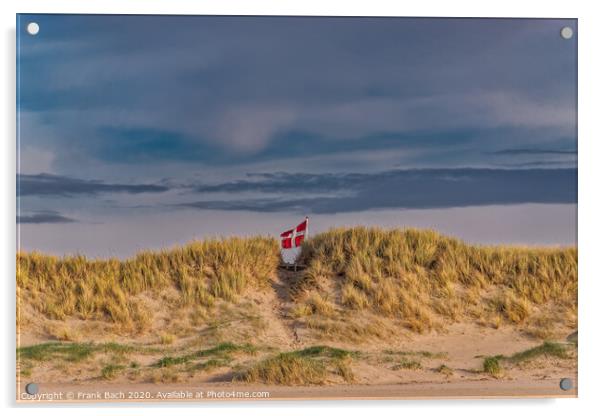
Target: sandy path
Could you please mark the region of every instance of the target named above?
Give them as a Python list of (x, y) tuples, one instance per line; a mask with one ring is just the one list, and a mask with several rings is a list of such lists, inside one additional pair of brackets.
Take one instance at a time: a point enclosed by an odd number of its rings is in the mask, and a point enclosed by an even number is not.
[(277, 273), (271, 282), (273, 289), (274, 298), (267, 305), (271, 312), (277, 315), (277, 320), (287, 334), (290, 341), (289, 344), (292, 348), (296, 348), (301, 344), (301, 340), (297, 331), (297, 322), (289, 316), (289, 309), (293, 306), (293, 302), (291, 298), (291, 289), (300, 276), (299, 272), (289, 270), (279, 267)]
[[(388, 384), (384, 385), (346, 385), (300, 386), (293, 387), (285, 386), (249, 385), (228, 383), (190, 384), (62, 384), (48, 383), (40, 384), (39, 394), (55, 394), (54, 401), (63, 402), (108, 401), (117, 398), (123, 401), (207, 401), (234, 400), (294, 400), (363, 399), (415, 399), (426, 398), (430, 399), (467, 398), (526, 398), (577, 397), (577, 387), (569, 391), (560, 390), (557, 379), (535, 380), (494, 380), (460, 381), (437, 383)], [(48, 402), (47, 398), (39, 399), (20, 392), (17, 401), (23, 403), (37, 401)], [(260, 398), (244, 397), (244, 394), (265, 396)], [(267, 398), (264, 392), (269, 393)]]

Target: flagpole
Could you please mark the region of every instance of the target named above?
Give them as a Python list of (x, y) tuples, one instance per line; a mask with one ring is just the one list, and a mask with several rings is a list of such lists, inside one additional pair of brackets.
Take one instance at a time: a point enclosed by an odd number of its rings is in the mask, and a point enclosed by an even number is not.
[(306, 239), (309, 238), (309, 219), (307, 215), (306, 217), (306, 230), (305, 235), (306, 233)]
[[(297, 233), (297, 227), (294, 228), (293, 237), (293, 246), (296, 247), (297, 247), (296, 243)], [(295, 255), (294, 260), (294, 272), (297, 272), (297, 259), (298, 255)]]

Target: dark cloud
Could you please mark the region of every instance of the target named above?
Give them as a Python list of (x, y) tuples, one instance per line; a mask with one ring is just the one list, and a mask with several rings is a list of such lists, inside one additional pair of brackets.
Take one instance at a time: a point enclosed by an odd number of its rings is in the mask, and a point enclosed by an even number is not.
[(22, 224), (38, 224), (53, 223), (57, 224), (64, 223), (72, 223), (77, 221), (75, 220), (64, 216), (56, 212), (52, 211), (39, 211), (29, 215), (18, 215), (16, 218), (16, 222)]
[[(440, 156), (437, 146), (464, 145), (460, 151), (484, 154), (497, 148), (499, 140), (496, 132), (508, 127), (519, 131), (504, 137), (507, 146), (540, 146), (544, 142), (568, 136), (573, 142), (576, 120), (576, 38), (566, 42), (557, 35), (560, 27), (577, 23), (569, 19), (463, 19), (180, 16), (121, 16), (21, 15), (23, 21), (36, 20), (46, 29), (41, 37), (19, 36), (20, 109), (32, 118), (22, 117), (21, 141), (56, 152), (53, 162), (61, 173), (73, 168), (75, 161), (137, 164), (142, 173), (149, 159), (156, 163), (176, 161), (220, 164), (277, 160), (282, 157), (372, 148), (400, 148), (416, 138), (432, 151), (424, 159), (424, 166), (432, 166), (432, 160)], [(35, 160), (23, 159), (22, 163), (34, 173)], [(438, 134), (435, 147), (427, 144), (429, 134)], [(478, 135), (479, 143), (466, 140)]]
[(528, 161), (524, 162), (512, 163), (497, 164), (497, 166), (509, 168), (523, 168), (528, 167), (532, 168), (537, 167), (563, 167), (576, 166), (576, 160), (553, 160), (549, 161)]
[(336, 198), (323, 198), (317, 198), (293, 199), (271, 198), (242, 200), (220, 201), (201, 201), (179, 204), (180, 207), (184, 207), (211, 210), (240, 211), (269, 212), (297, 212), (312, 211), (312, 206), (316, 206), (329, 201), (336, 202)]
[[(398, 170), (369, 174), (328, 174), (324, 175), (279, 173), (255, 175), (249, 180), (241, 180), (210, 186), (198, 186), (196, 190), (202, 192), (238, 192), (249, 191), (288, 194), (284, 197), (238, 200), (221, 200), (197, 201), (180, 205), (201, 209), (239, 210), (264, 212), (291, 211), (322, 213), (350, 212), (381, 208), (443, 208), (503, 204), (538, 203), (577, 203), (577, 169), (480, 169), (462, 168), (457, 169), (432, 169)], [(329, 196), (302, 196), (313, 192), (330, 192)], [(333, 196), (338, 192), (344, 196)]]
[(248, 174), (246, 179), (211, 185), (198, 185), (193, 187), (193, 190), (200, 193), (211, 192), (232, 192), (232, 193), (249, 191), (268, 192), (296, 193), (309, 191), (318, 192), (326, 192), (343, 189), (348, 189), (350, 185), (362, 183), (368, 179), (387, 174), (355, 174), (351, 173), (343, 174), (316, 174), (296, 173), (276, 172), (274, 173), (262, 173)]
[(120, 192), (134, 194), (150, 192), (154, 193), (167, 191), (169, 188), (163, 185), (149, 184), (127, 184), (105, 183), (101, 181), (80, 179), (43, 173), (44, 174), (17, 174), (17, 196), (63, 196), (86, 195), (96, 195), (102, 193)]
[(578, 151), (574, 150), (559, 150), (555, 149), (535, 148), (516, 148), (512, 149), (505, 149), (493, 152), (491, 153), (498, 155), (509, 155), (513, 156), (518, 155), (576, 155)]

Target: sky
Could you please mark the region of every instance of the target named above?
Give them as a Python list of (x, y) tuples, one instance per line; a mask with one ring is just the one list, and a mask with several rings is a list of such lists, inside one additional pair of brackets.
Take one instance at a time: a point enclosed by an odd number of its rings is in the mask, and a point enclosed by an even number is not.
[[(44, 15), (18, 15), (17, 59), (18, 73), (17, 101), (18, 109), (17, 218), (20, 250), (67, 254), (127, 257), (139, 250), (164, 248), (202, 238), (236, 235), (277, 235), (309, 216), (312, 234), (336, 226), (428, 227), (478, 244), (575, 245), (577, 225), (577, 68), (576, 19), (487, 19)], [(32, 37), (24, 28), (33, 20), (41, 26), (38, 34)], [(567, 40), (559, 35), (562, 27), (571, 26), (576, 36)]]

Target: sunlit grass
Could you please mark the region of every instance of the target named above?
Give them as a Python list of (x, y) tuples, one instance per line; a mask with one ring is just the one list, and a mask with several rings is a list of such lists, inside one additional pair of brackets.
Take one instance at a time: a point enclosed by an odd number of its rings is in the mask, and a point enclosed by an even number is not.
[[(365, 227), (334, 229), (314, 236), (304, 243), (300, 261), (307, 265), (291, 290), (294, 303), (287, 312), (319, 338), (359, 342), (372, 338), (386, 339), (401, 328), (420, 333), (440, 328), (446, 320), (454, 322), (471, 321), (497, 328), (503, 324), (521, 325), (536, 336), (546, 339), (553, 335), (555, 325), (575, 328), (577, 321), (577, 249), (470, 245), (430, 230), (365, 228)], [(88, 336), (77, 328), (61, 326), (67, 320), (101, 321), (110, 325), (113, 332), (131, 333), (152, 331), (155, 308), (167, 312), (179, 326), (170, 328), (157, 335), (165, 346), (193, 333), (200, 326), (205, 325), (207, 330), (222, 329), (217, 324), (232, 314), (214, 312), (225, 304), (231, 305), (250, 291), (271, 290), (269, 280), (278, 273), (279, 253), (277, 241), (272, 238), (256, 237), (200, 241), (169, 250), (142, 252), (130, 259), (92, 260), (83, 256), (55, 257), (34, 252), (17, 254), (17, 282), (21, 300), (30, 311), (59, 324), (47, 332), (56, 339), (76, 342)], [(553, 323), (543, 327), (544, 318)]]
[(349, 364), (356, 353), (338, 348), (323, 346), (313, 346), (300, 350), (280, 353), (257, 362), (235, 375), (236, 380), (252, 383), (262, 382), (268, 384), (297, 385), (324, 384), (330, 374), (338, 376), (348, 383), (352, 382), (356, 379)]
[(102, 320), (118, 324), (126, 330), (146, 330), (150, 325), (151, 310), (135, 296), (143, 292), (157, 293), (166, 288), (175, 288), (179, 294), (178, 303), (172, 307), (196, 304), (210, 306), (218, 299), (232, 300), (250, 287), (260, 288), (265, 286), (279, 263), (279, 253), (276, 239), (257, 237), (247, 239), (235, 238), (194, 242), (181, 247), (159, 252), (144, 251), (127, 260), (110, 259), (106, 260), (89, 259), (83, 256), (57, 257), (34, 252), (17, 254), (17, 282), (22, 299), (47, 318), (63, 320), (69, 317)]
[[(405, 230), (356, 227), (336, 229), (316, 235), (303, 245), (302, 259), (308, 266), (294, 291), (297, 300), (312, 306), (311, 313), (305, 312), (307, 325), (315, 327), (326, 326), (329, 319), (336, 315), (333, 311), (361, 311), (400, 320), (403, 326), (415, 332), (423, 332), (435, 328), (442, 319), (457, 321), (478, 319), (495, 327), (504, 323), (515, 324), (527, 323), (542, 308), (560, 324), (571, 326), (576, 324), (575, 314), (577, 301), (577, 248), (554, 248), (469, 245), (457, 239), (444, 236), (434, 231), (410, 229)], [(325, 313), (316, 304), (315, 299), (323, 296), (334, 285), (339, 295), (329, 297), (330, 306)]]

